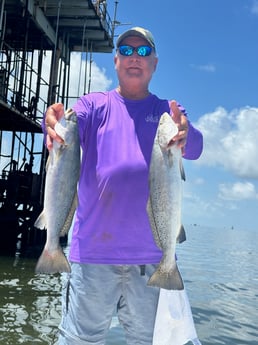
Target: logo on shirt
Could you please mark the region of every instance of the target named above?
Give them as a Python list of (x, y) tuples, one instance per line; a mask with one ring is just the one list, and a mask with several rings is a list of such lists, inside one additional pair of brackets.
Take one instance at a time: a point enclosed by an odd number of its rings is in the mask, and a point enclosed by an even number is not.
[(145, 119), (146, 122), (157, 123), (159, 122), (159, 116), (157, 115), (150, 114), (146, 116)]

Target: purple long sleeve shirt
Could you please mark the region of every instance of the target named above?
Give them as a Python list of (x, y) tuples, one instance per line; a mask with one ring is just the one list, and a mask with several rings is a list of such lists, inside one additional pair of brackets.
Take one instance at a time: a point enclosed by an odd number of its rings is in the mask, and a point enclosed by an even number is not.
[[(148, 173), (153, 143), (159, 119), (164, 112), (170, 112), (168, 101), (160, 99), (152, 94), (142, 100), (129, 100), (122, 97), (115, 90), (107, 92), (89, 94), (80, 98), (73, 108), (77, 113), (82, 154), (81, 173), (79, 182), (78, 195), (79, 202), (76, 214), (70, 249), (70, 260), (74, 262), (108, 264), (138, 264), (159, 263), (161, 256), (161, 251), (155, 244), (149, 222), (146, 207), (149, 192), (148, 185)], [(186, 159), (197, 159), (202, 151), (202, 134), (189, 123), (189, 131), (185, 154)]]

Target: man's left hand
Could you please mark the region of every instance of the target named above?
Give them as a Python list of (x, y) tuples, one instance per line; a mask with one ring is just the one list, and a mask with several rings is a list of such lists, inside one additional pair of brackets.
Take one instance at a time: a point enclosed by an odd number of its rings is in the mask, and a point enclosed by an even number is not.
[(184, 154), (184, 148), (186, 144), (188, 132), (188, 120), (186, 116), (181, 112), (175, 100), (172, 100), (170, 103), (171, 114), (174, 121), (177, 124), (178, 128), (178, 134), (173, 138), (173, 142), (176, 142), (178, 146), (182, 149), (182, 153)]

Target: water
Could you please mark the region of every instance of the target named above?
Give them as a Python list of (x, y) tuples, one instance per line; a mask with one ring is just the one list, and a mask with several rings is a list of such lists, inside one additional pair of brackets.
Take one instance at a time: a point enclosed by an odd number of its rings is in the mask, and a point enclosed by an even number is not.
[[(203, 345), (258, 345), (257, 311), (258, 303), (258, 233), (228, 229), (207, 228), (196, 226), (187, 226), (187, 242), (178, 246), (177, 252), (179, 259), (179, 266), (183, 276), (191, 305), (197, 333)], [(34, 259), (0, 257), (0, 344), (7, 345), (23, 344), (28, 345), (53, 345), (57, 342), (58, 326), (61, 315), (60, 295), (61, 287), (61, 277), (57, 275), (46, 276), (48, 275), (35, 276), (34, 271), (36, 260)], [(117, 319), (114, 317), (108, 339), (107, 345), (125, 345), (124, 333), (117, 323)]]

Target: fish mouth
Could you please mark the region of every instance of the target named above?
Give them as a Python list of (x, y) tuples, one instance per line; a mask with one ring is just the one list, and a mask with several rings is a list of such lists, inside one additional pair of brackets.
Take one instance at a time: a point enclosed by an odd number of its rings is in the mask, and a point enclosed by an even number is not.
[(168, 148), (169, 148), (176, 144), (176, 143), (173, 138), (168, 142), (167, 147)]

